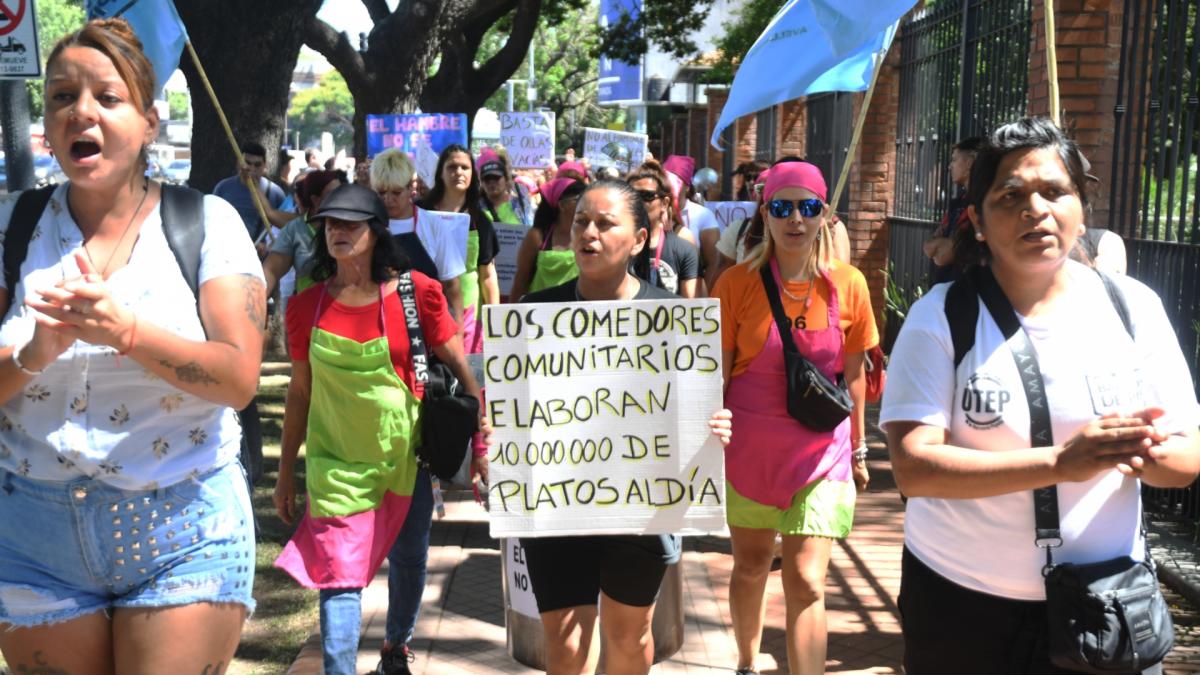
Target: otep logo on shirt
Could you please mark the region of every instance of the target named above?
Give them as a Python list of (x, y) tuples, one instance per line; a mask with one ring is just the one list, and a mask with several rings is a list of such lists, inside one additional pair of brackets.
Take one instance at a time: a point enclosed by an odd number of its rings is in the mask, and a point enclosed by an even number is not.
[(973, 373), (968, 380), (961, 395), (961, 407), (966, 421), (971, 427), (982, 430), (995, 428), (1003, 422), (1004, 409), (1011, 400), (1012, 395), (1000, 380), (985, 373)]

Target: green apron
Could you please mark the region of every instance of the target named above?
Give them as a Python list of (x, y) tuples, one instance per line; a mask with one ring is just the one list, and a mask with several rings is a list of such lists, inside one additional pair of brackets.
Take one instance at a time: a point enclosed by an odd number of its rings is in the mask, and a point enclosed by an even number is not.
[(380, 319), (383, 336), (363, 343), (319, 329), (316, 325), (322, 303), (318, 302), (311, 334), (309, 357), (312, 379), (306, 446), (306, 483), (311, 514), (316, 517), (343, 516), (378, 508), (387, 490), (402, 496), (412, 496), (417, 472), (415, 448), (419, 441), (418, 417), (420, 402), (397, 373), (392, 363), (383, 309), (385, 288), (380, 286)]
[(531, 281), (529, 291), (534, 292), (563, 284), (577, 277), (578, 271), (573, 250), (554, 250), (552, 246), (555, 224), (549, 230), (537, 255), (534, 275)]
[(478, 260), (480, 247), (479, 234), (478, 230), (471, 230), (468, 234), (466, 260), (466, 270), (460, 277), (463, 307), (464, 313), (469, 309), (477, 307), (479, 300)]

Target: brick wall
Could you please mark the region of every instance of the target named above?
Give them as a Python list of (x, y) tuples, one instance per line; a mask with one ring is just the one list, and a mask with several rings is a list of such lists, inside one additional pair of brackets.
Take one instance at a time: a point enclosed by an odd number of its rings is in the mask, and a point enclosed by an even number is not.
[[(899, 102), (899, 77), (900, 45), (897, 40), (893, 45), (880, 71), (863, 129), (861, 139), (847, 182), (849, 193), (849, 220), (847, 224), (851, 247), (851, 262), (864, 273), (871, 293), (871, 303), (878, 319), (882, 319), (884, 312), (883, 294), (889, 247), (887, 219), (893, 213), (896, 176), (896, 139)], [(854, 107), (855, 123), (860, 113), (863, 97), (859, 96)], [(835, 176), (829, 178), (832, 189), (837, 180)]]
[[(1119, 78), (1124, 4), (1118, 0), (1056, 0), (1054, 7), (1058, 75), (1063, 126), (1092, 163), (1091, 173), (1101, 179), (1092, 194), (1092, 213), (1086, 218), (1089, 225), (1110, 227), (1108, 212), (1113, 160), (1114, 130), (1113, 117)], [(1049, 84), (1046, 70), (1044, 0), (1034, 0), (1032, 11), (1033, 42), (1030, 55), (1028, 112), (1033, 115), (1049, 115)]]
[(720, 164), (714, 166), (708, 163), (708, 153), (706, 149), (709, 145), (709, 129), (707, 125), (708, 112), (706, 107), (691, 108), (688, 112), (689, 143), (687, 152), (696, 162), (697, 168), (709, 166), (719, 171)]
[(775, 157), (791, 155), (804, 157), (806, 151), (807, 129), (807, 107), (804, 100), (788, 101), (776, 107), (778, 135), (775, 144)]

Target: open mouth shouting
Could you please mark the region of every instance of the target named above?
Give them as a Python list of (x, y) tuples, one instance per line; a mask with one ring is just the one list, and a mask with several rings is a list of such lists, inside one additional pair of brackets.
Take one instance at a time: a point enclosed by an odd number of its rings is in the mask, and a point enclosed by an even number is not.
[(81, 164), (86, 164), (97, 159), (101, 152), (101, 148), (98, 142), (92, 139), (84, 137), (77, 139), (71, 143), (69, 150), (70, 158), (75, 162)]

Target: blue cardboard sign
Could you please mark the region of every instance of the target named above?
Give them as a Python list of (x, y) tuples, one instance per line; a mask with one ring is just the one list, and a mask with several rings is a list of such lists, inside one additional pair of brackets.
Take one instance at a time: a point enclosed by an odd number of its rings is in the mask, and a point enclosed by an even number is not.
[(367, 115), (367, 153), (370, 158), (389, 148), (399, 148), (414, 156), (417, 152), (419, 140), (423, 137), (427, 139), (434, 152), (439, 153), (446, 147), (453, 144), (468, 145), (467, 115), (459, 113), (424, 113), (422, 114)]
[[(609, 104), (638, 101), (642, 100), (642, 85), (643, 73), (641, 63), (627, 63), (602, 55), (599, 64), (598, 99), (599, 104)], [(600, 17), (601, 28), (606, 29), (611, 25), (618, 23), (623, 14), (627, 14), (632, 18), (636, 18), (641, 10), (643, 0), (601, 0)]]

